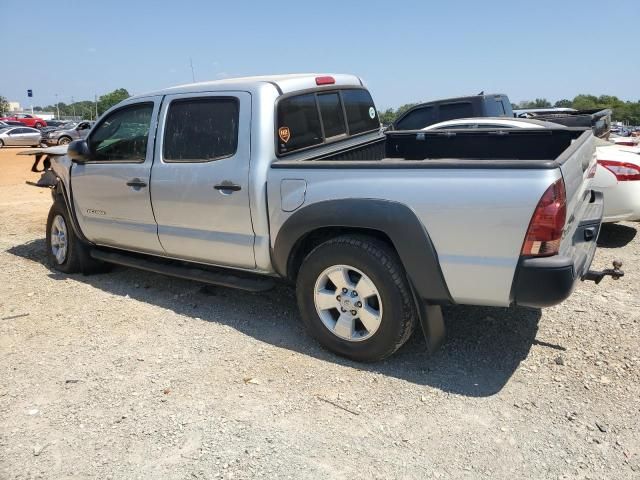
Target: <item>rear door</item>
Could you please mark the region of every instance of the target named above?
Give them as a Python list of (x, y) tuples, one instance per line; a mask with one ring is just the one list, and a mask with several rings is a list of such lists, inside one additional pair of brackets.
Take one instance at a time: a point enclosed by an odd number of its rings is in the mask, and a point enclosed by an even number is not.
[(230, 91), (224, 92), (173, 95), (165, 97), (160, 116), (160, 135), (151, 177), (151, 197), (161, 243), (167, 255), (204, 263), (253, 269), (255, 265), (254, 248), (254, 237), (249, 204), (249, 173), (251, 129), (251, 95), (246, 92)]
[(97, 244), (151, 253), (162, 251), (157, 235), (157, 228), (152, 209), (149, 192), (150, 176), (158, 114), (162, 96), (154, 96), (129, 101), (106, 114), (92, 131), (87, 140), (91, 158), (83, 165), (74, 164), (70, 172), (72, 196), (81, 229), (87, 238)]

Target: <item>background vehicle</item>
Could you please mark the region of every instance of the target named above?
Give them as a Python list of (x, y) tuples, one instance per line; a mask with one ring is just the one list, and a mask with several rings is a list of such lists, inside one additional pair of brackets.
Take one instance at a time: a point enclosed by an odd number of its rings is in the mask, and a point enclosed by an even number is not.
[(432, 347), (442, 339), (444, 328), (439, 304), (457, 303), (504, 306), (515, 304), (541, 307), (559, 303), (567, 297), (580, 279), (588, 278), (602, 215), (602, 196), (589, 191), (589, 178), (595, 167), (592, 132), (565, 129), (491, 131), (437, 132), (413, 131), (382, 134), (374, 103), (358, 76), (303, 74), (236, 79), (187, 85), (128, 99), (105, 113), (86, 139), (73, 142), (51, 161), (59, 180), (47, 224), (48, 255), (53, 265), (63, 272), (88, 271), (105, 261), (253, 291), (269, 288), (275, 275), (296, 284), (300, 313), (311, 334), (330, 350), (353, 359), (371, 362), (394, 353), (408, 338), (419, 321)]
[(70, 125), (66, 125), (62, 128), (47, 132), (42, 136), (45, 143), (49, 145), (65, 145), (74, 140), (85, 138), (95, 122), (87, 121), (77, 122)]
[(5, 128), (13, 126), (22, 126), (24, 125), (20, 122), (13, 121), (9, 120), (4, 120), (6, 121), (0, 121), (0, 128)]
[(48, 120), (47, 123), (47, 127), (60, 127), (70, 122), (62, 120), (57, 120), (53, 119), (55, 120)]
[(433, 130), (461, 130), (485, 128), (493, 129), (514, 128), (562, 128), (562, 126), (553, 123), (535, 120), (499, 117), (482, 117), (478, 118), (464, 118), (446, 121), (431, 125), (422, 129), (426, 131)]
[(519, 118), (525, 118), (542, 120), (564, 125), (570, 127), (575, 127), (592, 128), (596, 137), (605, 139), (609, 137), (611, 128), (611, 119), (612, 111), (608, 109), (577, 110), (568, 108), (549, 108), (545, 109), (522, 109), (514, 111), (514, 115)]
[(29, 127), (38, 128), (47, 127), (47, 122), (41, 118), (30, 114), (23, 114), (21, 113), (10, 116), (0, 118), (0, 120), (5, 121), (7, 120), (20, 122), (22, 124)]
[(593, 186), (604, 193), (605, 199), (605, 210), (603, 222), (634, 221), (640, 220), (640, 149), (620, 147), (604, 141), (599, 141), (597, 149), (598, 167), (594, 180)]
[(457, 118), (480, 117), (514, 117), (511, 104), (507, 96), (503, 94), (481, 94), (472, 96), (451, 98), (427, 102), (414, 106), (398, 118), (392, 126), (392, 130), (403, 130), (420, 129), (435, 123)]
[(0, 130), (0, 148), (4, 146), (40, 146), (41, 135), (39, 130), (27, 127), (11, 127)]

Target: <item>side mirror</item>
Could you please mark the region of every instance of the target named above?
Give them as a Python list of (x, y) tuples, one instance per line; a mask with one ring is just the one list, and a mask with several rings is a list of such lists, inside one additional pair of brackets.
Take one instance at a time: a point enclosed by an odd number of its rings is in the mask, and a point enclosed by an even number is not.
[(78, 140), (71, 142), (68, 146), (67, 154), (71, 161), (78, 164), (84, 164), (90, 157), (90, 151), (86, 140)]

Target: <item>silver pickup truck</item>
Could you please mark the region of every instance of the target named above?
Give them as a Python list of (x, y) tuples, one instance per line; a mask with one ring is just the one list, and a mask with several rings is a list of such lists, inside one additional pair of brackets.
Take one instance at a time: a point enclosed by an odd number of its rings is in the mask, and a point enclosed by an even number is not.
[(85, 139), (70, 143), (67, 153), (52, 160), (57, 177), (46, 233), (50, 261), (60, 271), (87, 273), (113, 263), (251, 291), (267, 290), (279, 278), (295, 284), (301, 317), (313, 336), (333, 352), (361, 361), (379, 360), (395, 352), (420, 324), (432, 349), (442, 340), (444, 330), (440, 305), (451, 304), (549, 306), (567, 299), (579, 280), (621, 274), (618, 270), (590, 272), (603, 210), (602, 196), (588, 188), (596, 167), (592, 131), (577, 129), (382, 132), (373, 100), (358, 76), (303, 74), (235, 79), (186, 85), (127, 99), (104, 114)]

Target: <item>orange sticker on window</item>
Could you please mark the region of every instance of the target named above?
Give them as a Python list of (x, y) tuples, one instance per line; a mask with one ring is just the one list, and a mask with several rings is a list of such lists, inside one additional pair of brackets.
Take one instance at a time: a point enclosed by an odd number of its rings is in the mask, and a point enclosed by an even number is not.
[(284, 143), (288, 142), (290, 138), (290, 131), (288, 127), (280, 127), (278, 131), (279, 137)]

